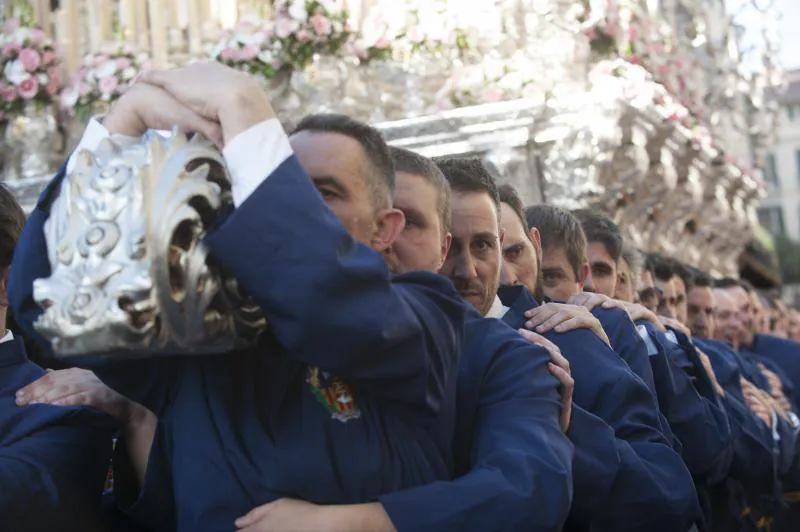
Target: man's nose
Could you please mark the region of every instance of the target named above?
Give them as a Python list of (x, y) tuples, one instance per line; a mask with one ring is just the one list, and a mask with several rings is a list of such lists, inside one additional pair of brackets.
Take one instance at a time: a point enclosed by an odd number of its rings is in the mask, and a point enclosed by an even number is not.
[(503, 262), (500, 273), (500, 284), (505, 286), (509, 286), (517, 284), (518, 280), (512, 269), (510, 268)]
[(474, 260), (469, 252), (465, 252), (460, 254), (456, 258), (454, 270), (455, 277), (467, 280), (476, 278), (477, 276)]

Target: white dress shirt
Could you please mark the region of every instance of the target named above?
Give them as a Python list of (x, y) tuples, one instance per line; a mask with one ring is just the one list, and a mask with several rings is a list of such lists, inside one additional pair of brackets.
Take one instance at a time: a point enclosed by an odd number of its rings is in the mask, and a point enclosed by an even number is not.
[(12, 341), (14, 337), (11, 331), (9, 329), (1, 339), (0, 337), (0, 344)]
[[(293, 154), (288, 138), (277, 118), (272, 118), (251, 127), (230, 140), (222, 151), (231, 176), (233, 201), (236, 207), (240, 206), (258, 187), (262, 182)], [(76, 166), (75, 154), (82, 150), (95, 151), (103, 139), (110, 138), (122, 146), (130, 145), (137, 141), (137, 138), (112, 134), (94, 117), (89, 123), (80, 142), (68, 161), (66, 169), (68, 175)]]
[(486, 316), (486, 317), (491, 318), (502, 319), (508, 311), (509, 307), (504, 306), (500, 300), (499, 296), (495, 296), (492, 306)]

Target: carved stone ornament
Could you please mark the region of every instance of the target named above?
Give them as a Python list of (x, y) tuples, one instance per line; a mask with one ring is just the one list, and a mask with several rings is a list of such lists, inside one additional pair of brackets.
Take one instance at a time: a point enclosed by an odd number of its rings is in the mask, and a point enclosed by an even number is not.
[(177, 132), (168, 137), (152, 131), (132, 145), (123, 147), (106, 139), (94, 153), (83, 151), (77, 154), (77, 166), (67, 177), (60, 194), (53, 204), (45, 231), (52, 276), (34, 282), (34, 299), (45, 310), (34, 327), (51, 341), (56, 354), (63, 357), (93, 354), (140, 357), (156, 355), (220, 353), (253, 344), (266, 323), (259, 309), (240, 294), (235, 281), (208, 262), (203, 237), (231, 203), (230, 181), (222, 155), (210, 142), (197, 135), (190, 140)]

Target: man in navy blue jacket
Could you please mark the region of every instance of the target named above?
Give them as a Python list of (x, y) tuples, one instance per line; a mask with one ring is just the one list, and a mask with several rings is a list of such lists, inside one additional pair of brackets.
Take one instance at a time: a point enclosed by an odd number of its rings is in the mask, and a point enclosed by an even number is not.
[(0, 184), (0, 528), (13, 532), (31, 532), (47, 530), (84, 531), (104, 530), (99, 518), (100, 500), (111, 456), (112, 437), (115, 430), (113, 420), (105, 415), (83, 407), (62, 408), (43, 404), (21, 406), (16, 403), (16, 393), (19, 388), (44, 376), (46, 371), (27, 359), (23, 339), (5, 328), (10, 264), (15, 244), (25, 222), (24, 213), (7, 188)]
[[(575, 498), (565, 530), (687, 530), (695, 515), (695, 497), (690, 478), (680, 460), (657, 429), (657, 404), (647, 389), (615, 355), (601, 337), (592, 332), (584, 309), (575, 307), (571, 318), (561, 313), (558, 324), (569, 328), (580, 322), (582, 328), (566, 333), (550, 333), (547, 338), (559, 345), (581, 379), (568, 434), (577, 447), (574, 464)], [(526, 320), (524, 313), (537, 303), (521, 283), (537, 278), (536, 266), (517, 260), (515, 264), (504, 264), (505, 257), (519, 259), (523, 253), (531, 260), (535, 252), (520, 226), (513, 236), (510, 232), (514, 219), (507, 219), (508, 203), (501, 203), (491, 176), (478, 160), (446, 160), (439, 163), (453, 188), (451, 236), (439, 229), (447, 226), (445, 210), (436, 208), (450, 192), (444, 186), (432, 187), (428, 183), (436, 181), (437, 169), (426, 167), (426, 158), (395, 149), (398, 161), (398, 192), (395, 202), (413, 222), (394, 247), (391, 261), (402, 267), (432, 268), (443, 264), (443, 270), (474, 305), (487, 315), (499, 317), (514, 328), (520, 328)], [(426, 497), (445, 509), (447, 487), (441, 484), (438, 490), (414, 489), (417, 500), (407, 506), (427, 505)], [(476, 460), (481, 460), (486, 449), (469, 444), (468, 429), (456, 442)], [(463, 390), (459, 404), (459, 419), (477, 406), (470, 398), (475, 395)], [(495, 295), (501, 272), (501, 244), (505, 280), (518, 279), (518, 285), (500, 289), (500, 300)], [(466, 343), (459, 388), (472, 385), (464, 373), (473, 359)], [(566, 313), (566, 305), (550, 307)], [(383, 499), (385, 504), (398, 494), (391, 494)], [(443, 253), (452, 248), (445, 261)], [(474, 426), (466, 417), (466, 427)], [(514, 249), (518, 243), (525, 249)], [(469, 479), (469, 472), (460, 482)], [(501, 240), (501, 222), (504, 236)]]
[(753, 385), (744, 379), (739, 355), (725, 342), (714, 340), (717, 335), (716, 316), (721, 311), (717, 306), (711, 279), (702, 272), (696, 270), (688, 287), (687, 325), (691, 328), (693, 342), (709, 359), (718, 382), (725, 392), (723, 403), (727, 411), (734, 443), (734, 454), (729, 477), (721, 488), (710, 491), (714, 508), (713, 530), (726, 530), (744, 527), (748, 530), (756, 530), (756, 521), (774, 514), (776, 493), (780, 490), (778, 471), (780, 450), (776, 443), (772, 428), (775, 418), (761, 403), (751, 389)]
[[(235, 525), (244, 530), (279, 530), (282, 526), (329, 527), (354, 531), (349, 511), (378, 510), (360, 523), (371, 530), (370, 519), (386, 519), (378, 505), (362, 505), (394, 491), (452, 478), (455, 376), (467, 309), (448, 281), (430, 273), (415, 272), (393, 278), (379, 252), (385, 252), (403, 227), (403, 214), (391, 208), (393, 168), (384, 142), (374, 130), (343, 117), (311, 117), (287, 140), (262, 93), (250, 79), (219, 65), (202, 64), (171, 72), (153, 72), (143, 78), (149, 94), (125, 114), (120, 106), (105, 119), (107, 129), (134, 137), (142, 131), (132, 118), (174, 107), (174, 102), (156, 107), (151, 100), (166, 96), (203, 120), (219, 124), (232, 177), (235, 211), (206, 239), (212, 256), (232, 273), (264, 310), (272, 329), (257, 350), (221, 357), (168, 359), (143, 363), (157, 382), (146, 392), (131, 390), (160, 415), (142, 481), (128, 486), (128, 509), (152, 529), (226, 529)], [(535, 357), (528, 368), (532, 374), (545, 373), (520, 401), (542, 417), (533, 427), (529, 462), (537, 473), (522, 480), (531, 488), (526, 497), (497, 483), (480, 496), (495, 498), (497, 516), (533, 516), (541, 530), (557, 530), (569, 506), (571, 447), (559, 429), (557, 384)], [(15, 307), (28, 325), (36, 318), (29, 305), (31, 279), (48, 274), (39, 255), (48, 202), (58, 191), (54, 186), (39, 209), (37, 223), (27, 230), (27, 248), (18, 261), (25, 266)], [(346, 389), (347, 417), (341, 416), (340, 405), (322, 399)], [(507, 352), (530, 347), (513, 335), (505, 344)], [(132, 380), (134, 365), (113, 364)], [(541, 474), (548, 478), (546, 494), (534, 480)], [(492, 480), (490, 464), (478, 478)], [(100, 376), (115, 368), (97, 367)], [(516, 383), (504, 382), (500, 394)], [(152, 128), (159, 121), (139, 120)], [(509, 360), (526, 359), (523, 353)]]

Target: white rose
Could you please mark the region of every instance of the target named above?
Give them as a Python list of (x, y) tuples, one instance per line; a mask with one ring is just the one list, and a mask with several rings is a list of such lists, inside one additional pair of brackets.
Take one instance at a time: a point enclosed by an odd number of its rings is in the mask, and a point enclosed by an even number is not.
[(128, 81), (132, 79), (136, 76), (137, 72), (135, 68), (133, 67), (128, 67), (123, 70), (123, 71), (121, 76), (123, 80)]
[(79, 100), (80, 94), (77, 88), (73, 86), (69, 86), (62, 91), (61, 96), (61, 101), (62, 105), (66, 107), (71, 108), (75, 106)]
[(6, 78), (11, 84), (18, 85), (23, 81), (29, 78), (29, 75), (20, 60), (16, 60), (6, 64), (4, 70), (4, 74)]
[(297, 21), (304, 22), (308, 19), (308, 13), (305, 6), (305, 0), (294, 0), (291, 4), (288, 10), (288, 13), (291, 18)]
[(40, 85), (47, 85), (49, 79), (48, 75), (44, 73), (41, 73), (37, 75), (37, 80)]
[(274, 60), (274, 56), (272, 52), (268, 50), (264, 50), (259, 53), (257, 57), (260, 62), (267, 64), (272, 64), (273, 60)]
[(95, 73), (96, 77), (101, 79), (107, 77), (112, 76), (116, 73), (117, 69), (115, 60), (108, 60), (97, 67)]

